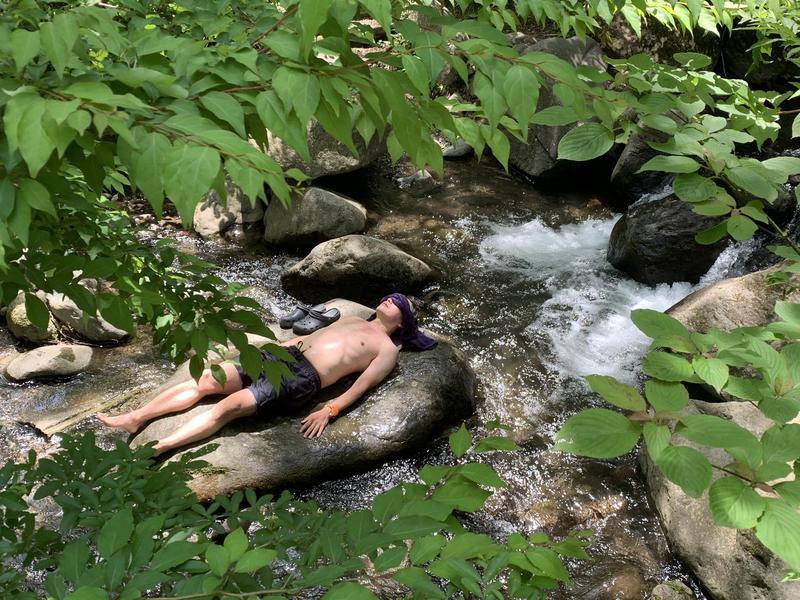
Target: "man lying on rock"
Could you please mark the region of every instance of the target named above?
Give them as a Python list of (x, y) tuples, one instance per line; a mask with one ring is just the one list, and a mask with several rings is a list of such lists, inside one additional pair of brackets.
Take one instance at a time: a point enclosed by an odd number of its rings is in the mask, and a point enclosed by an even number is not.
[[(175, 385), (134, 411), (113, 417), (97, 412), (96, 417), (107, 427), (120, 427), (133, 434), (150, 420), (163, 415), (186, 410), (206, 396), (220, 394), (226, 395), (209, 410), (194, 417), (155, 445), (156, 455), (211, 436), (232, 420), (255, 415), (260, 418), (300, 409), (311, 404), (318, 392), (350, 374), (361, 373), (349, 389), (303, 419), (299, 430), (308, 438), (319, 437), (331, 419), (387, 377), (396, 364), (400, 349), (429, 350), (437, 343), (419, 330), (412, 304), (404, 294), (394, 293), (382, 299), (373, 316), (366, 320), (355, 316), (345, 317), (308, 335), (296, 337), (282, 343), (295, 360), (285, 364), (295, 377), (282, 380), (278, 393), (262, 373), (255, 382), (242, 369), (236, 357), (221, 364), (226, 376), (224, 386), (216, 381), (209, 370), (205, 370), (198, 381), (191, 380)], [(265, 354), (270, 361), (275, 359)]]

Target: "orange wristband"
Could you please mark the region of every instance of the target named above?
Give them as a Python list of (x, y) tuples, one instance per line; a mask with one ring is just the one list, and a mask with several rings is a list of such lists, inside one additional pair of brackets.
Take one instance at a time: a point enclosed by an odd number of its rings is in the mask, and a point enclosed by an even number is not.
[(329, 411), (329, 416), (330, 418), (334, 418), (338, 416), (339, 412), (339, 411), (335, 404), (331, 403), (327, 405), (327, 407)]

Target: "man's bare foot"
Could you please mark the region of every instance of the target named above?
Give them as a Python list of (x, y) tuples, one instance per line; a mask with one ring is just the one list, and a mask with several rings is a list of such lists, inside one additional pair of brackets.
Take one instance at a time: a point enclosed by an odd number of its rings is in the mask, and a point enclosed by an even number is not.
[(98, 420), (107, 427), (114, 427), (121, 428), (132, 434), (139, 430), (141, 424), (128, 414), (121, 415), (112, 417), (100, 412), (95, 413), (95, 415)]

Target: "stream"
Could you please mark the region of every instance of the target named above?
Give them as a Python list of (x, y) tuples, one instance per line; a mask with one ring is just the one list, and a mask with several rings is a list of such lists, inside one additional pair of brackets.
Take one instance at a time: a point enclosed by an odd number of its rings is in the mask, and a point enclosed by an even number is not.
[[(579, 409), (599, 404), (580, 376), (595, 373), (612, 375), (630, 383), (637, 382), (640, 361), (650, 341), (632, 325), (627, 315), (634, 308), (666, 309), (698, 287), (685, 283), (652, 287), (634, 282), (613, 268), (605, 259), (608, 237), (617, 218), (592, 194), (545, 193), (488, 161), (463, 160), (445, 163), (445, 176), (437, 188), (419, 197), (398, 188), (395, 180), (403, 168), (381, 164), (353, 174), (325, 179), (319, 184), (361, 201), (368, 209), (368, 234), (387, 239), (441, 271), (441, 283), (426, 292), (419, 319), (424, 327), (447, 336), (469, 356), (478, 379), (479, 409), (467, 425), (475, 433), (482, 433), (484, 424), (495, 418), (510, 426), (522, 451), (475, 457), (492, 465), (510, 486), (494, 495), (482, 511), (467, 518), (472, 528), (495, 536), (542, 531), (557, 537), (573, 529), (593, 529), (588, 561), (570, 564), (574, 587), (554, 594), (552, 598), (645, 599), (654, 586), (668, 579), (681, 579), (704, 597), (681, 564), (670, 553), (658, 520), (651, 507), (635, 456), (600, 461), (564, 455), (549, 450), (558, 427)], [(31, 448), (46, 452), (58, 444), (58, 434), (48, 439), (29, 425), (66, 406), (81, 403), (90, 407), (135, 389), (156, 387), (175, 367), (157, 353), (143, 336), (120, 348), (98, 348), (90, 370), (68, 381), (17, 385), (0, 378), (0, 461), (21, 458)], [(207, 242), (187, 233), (151, 227), (150, 236), (171, 235), (181, 248), (217, 262), (222, 278), (250, 286), (247, 290), (273, 317), (291, 308), (294, 301), (280, 290), (279, 274), (303, 256), (269, 249), (249, 234), (230, 241)], [(354, 509), (367, 506), (375, 495), (404, 480), (412, 480), (423, 464), (448, 462), (447, 442), (439, 439), (428, 448), (399, 458), (370, 471), (326, 482), (294, 493), (327, 509)], [(698, 286), (736, 274), (747, 246), (727, 249)], [(0, 363), (16, 348), (6, 329), (0, 327)], [(96, 427), (89, 417), (66, 430), (72, 432)], [(100, 430), (98, 438), (108, 445), (117, 434)]]

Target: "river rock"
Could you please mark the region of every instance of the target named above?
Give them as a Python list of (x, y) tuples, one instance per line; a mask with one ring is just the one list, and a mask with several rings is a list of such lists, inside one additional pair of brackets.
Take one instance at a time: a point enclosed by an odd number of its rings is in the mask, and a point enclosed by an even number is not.
[(308, 125), (308, 145), (311, 160), (311, 164), (306, 164), (293, 148), (272, 133), (268, 131), (269, 155), (277, 161), (284, 170), (291, 168), (297, 168), (313, 179), (324, 176), (344, 173), (365, 167), (378, 157), (385, 149), (385, 143), (375, 135), (367, 146), (358, 133), (354, 132), (353, 139), (358, 155), (354, 156), (346, 147), (331, 136), (324, 129), (317, 121), (313, 120)]
[[(607, 178), (613, 165), (602, 157), (591, 161), (579, 162), (558, 159), (558, 145), (561, 139), (575, 124), (562, 126), (533, 125), (529, 127), (527, 144), (508, 134), (510, 146), (509, 163), (526, 174), (540, 181), (559, 182), (574, 184), (584, 176), (604, 172), (603, 180)], [(513, 37), (514, 46), (521, 54), (529, 52), (543, 52), (552, 54), (576, 66), (584, 65), (605, 70), (606, 66), (602, 58), (602, 51), (596, 41), (588, 37), (585, 42), (575, 37), (567, 39), (553, 37), (529, 44), (530, 36)], [(545, 87), (541, 87), (537, 112), (549, 107), (560, 104), (559, 100)]]
[(676, 580), (671, 580), (658, 585), (651, 591), (650, 600), (695, 600), (696, 596), (688, 586), (681, 582)]
[(267, 209), (264, 218), (265, 229), (264, 238), (268, 243), (295, 247), (315, 245), (328, 240), (350, 234), (362, 232), (366, 226), (366, 209), (360, 204), (348, 198), (320, 188), (311, 187), (301, 195), (295, 195), (289, 208), (284, 207), (280, 202), (273, 200)]
[(681, 28), (677, 30), (664, 25), (651, 16), (641, 23), (641, 36), (636, 33), (619, 11), (610, 23), (600, 28), (598, 39), (604, 53), (614, 58), (629, 58), (633, 55), (642, 53), (646, 54), (656, 62), (675, 64), (673, 54), (680, 52), (695, 52), (709, 55), (714, 63), (719, 55), (719, 38), (700, 30), (694, 32), (694, 35), (684, 32)]
[[(233, 421), (219, 435), (201, 445), (216, 448), (202, 458), (211, 465), (197, 472), (189, 485), (202, 500), (248, 488), (278, 490), (338, 476), (374, 465), (413, 448), (428, 444), (449, 424), (454, 424), (474, 411), (474, 375), (464, 354), (441, 339), (436, 349), (424, 352), (401, 352), (397, 367), (386, 380), (328, 426), (320, 438), (305, 439), (299, 431), (300, 421), (312, 408), (298, 415), (276, 417), (262, 421)], [(182, 414), (157, 419), (134, 437), (132, 444), (137, 445), (160, 439), (193, 416), (209, 409), (208, 402)], [(335, 385), (319, 396), (322, 403), (342, 392)], [(188, 367), (184, 365), (170, 383), (188, 379)]]
[(610, 263), (636, 280), (646, 284), (669, 283), (680, 281), (697, 282), (708, 270), (728, 243), (724, 239), (712, 245), (699, 245), (694, 240), (694, 235), (719, 223), (719, 218), (702, 216), (693, 212), (690, 205), (679, 200), (669, 188), (660, 194), (646, 196), (631, 206), (613, 228), (608, 247), (607, 257)]
[(196, 232), (203, 237), (210, 237), (221, 234), (230, 227), (259, 221), (264, 213), (262, 204), (256, 199), (254, 203), (251, 199), (247, 198), (239, 187), (230, 182), (226, 182), (227, 199), (224, 204), (215, 190), (210, 190), (196, 207), (193, 219), (193, 226)]
[[(677, 486), (666, 479), (643, 451), (642, 460), (652, 498), (673, 551), (694, 573), (714, 600), (792, 600), (800, 597), (800, 582), (782, 582), (787, 565), (764, 547), (752, 532), (717, 526), (708, 507), (707, 494), (700, 498), (689, 497)], [(758, 409), (745, 402), (708, 403), (692, 400), (686, 411), (690, 414), (709, 414), (732, 420), (759, 437), (772, 423), (763, 416)], [(723, 449), (704, 447), (678, 438), (680, 442), (701, 452), (714, 464), (725, 465), (731, 462), (731, 457)], [(715, 471), (714, 478), (719, 478), (719, 473)]]
[(466, 157), (473, 154), (473, 148), (462, 139), (461, 138), (457, 138), (454, 144), (449, 144), (443, 147), (442, 152), (443, 159), (454, 160)]
[(92, 358), (93, 352), (90, 347), (79, 345), (60, 344), (40, 347), (28, 352), (23, 353), (14, 358), (6, 367), (6, 375), (10, 378), (18, 381), (69, 376), (81, 372), (87, 368)]
[(305, 302), (319, 302), (330, 296), (344, 296), (369, 305), (375, 304), (380, 297), (392, 292), (415, 293), (434, 280), (435, 274), (432, 268), (422, 261), (404, 252), (389, 242), (362, 235), (349, 235), (325, 242), (314, 247), (306, 258), (292, 266), (282, 275), (282, 285), (287, 292)]
[(100, 316), (89, 316), (76, 305), (71, 299), (60, 293), (47, 294), (47, 303), (50, 310), (57, 320), (71, 328), (85, 339), (97, 342), (120, 342), (128, 336), (127, 332), (114, 326)]
[(400, 177), (396, 180), (401, 189), (414, 196), (424, 196), (441, 186), (440, 182), (436, 179), (425, 169), (420, 169), (408, 176)]
[(614, 209), (623, 211), (646, 195), (658, 190), (662, 190), (673, 181), (675, 175), (656, 171), (638, 172), (641, 166), (659, 153), (647, 145), (647, 141), (665, 142), (669, 135), (652, 129), (648, 129), (640, 133), (632, 134), (615, 165), (610, 178), (610, 186), (613, 193), (611, 200)]
[[(44, 331), (35, 326), (28, 318), (25, 306), (25, 295), (21, 291), (17, 296), (8, 306), (6, 313), (6, 320), (10, 331), (18, 339), (34, 343), (41, 343), (55, 340), (57, 336), (57, 325), (51, 314), (48, 324), (47, 329)], [(46, 302), (46, 295), (41, 291), (36, 294), (41, 300)]]
[(696, 332), (705, 332), (712, 328), (728, 331), (739, 327), (763, 326), (775, 320), (774, 305), (778, 301), (800, 302), (800, 291), (797, 286), (800, 282), (796, 280), (788, 285), (767, 285), (767, 277), (779, 269), (774, 267), (738, 277), (721, 280), (692, 293), (670, 308), (666, 312), (681, 322), (689, 329)]

